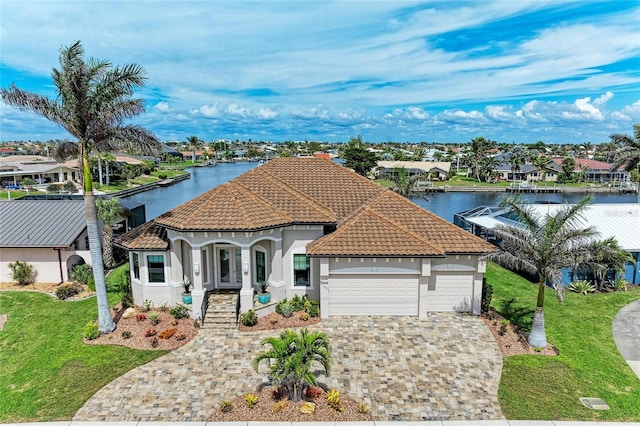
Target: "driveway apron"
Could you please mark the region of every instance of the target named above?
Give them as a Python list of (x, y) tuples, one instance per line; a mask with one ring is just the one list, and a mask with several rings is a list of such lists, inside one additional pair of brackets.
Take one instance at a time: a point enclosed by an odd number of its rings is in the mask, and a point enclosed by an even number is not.
[[(333, 367), (330, 377), (321, 376), (318, 381), (329, 388), (334, 388), (369, 406), (374, 420), (474, 420), (503, 419), (497, 398), (497, 392), (502, 366), (500, 352), (490, 332), (478, 317), (460, 314), (432, 314), (423, 320), (407, 317), (333, 317), (309, 328), (326, 333), (333, 348)], [(203, 329), (194, 340), (183, 347), (129, 372), (107, 385), (90, 398), (74, 417), (75, 421), (206, 421), (222, 401), (253, 391), (267, 380), (265, 364), (257, 374), (251, 367), (251, 361), (262, 348), (260, 343), (265, 337), (279, 334), (279, 330), (249, 333), (236, 331)]]

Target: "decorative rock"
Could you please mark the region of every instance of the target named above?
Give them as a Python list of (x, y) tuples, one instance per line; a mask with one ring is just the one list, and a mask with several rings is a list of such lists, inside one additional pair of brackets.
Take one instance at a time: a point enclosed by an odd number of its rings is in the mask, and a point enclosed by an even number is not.
[(121, 317), (125, 319), (134, 317), (136, 313), (136, 311), (134, 308), (130, 307), (131, 308), (127, 308)]
[(168, 339), (174, 335), (177, 331), (177, 328), (172, 328), (162, 331), (158, 336), (162, 339)]
[(284, 401), (280, 401), (274, 404), (272, 408), (272, 411), (274, 414), (279, 412), (286, 406), (288, 402), (287, 400), (282, 400)]
[(300, 409), (300, 413), (305, 414), (315, 414), (316, 404), (311, 402), (304, 402)]

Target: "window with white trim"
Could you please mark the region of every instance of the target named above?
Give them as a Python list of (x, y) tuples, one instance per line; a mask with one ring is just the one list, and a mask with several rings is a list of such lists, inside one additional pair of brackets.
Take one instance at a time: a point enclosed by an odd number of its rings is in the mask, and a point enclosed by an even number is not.
[(254, 254), (255, 260), (255, 278), (257, 283), (266, 282), (267, 278), (266, 259), (266, 253), (261, 250), (255, 250)]
[(140, 278), (140, 271), (139, 254), (133, 251), (132, 256), (132, 266), (133, 274), (134, 278), (139, 280)]
[(148, 278), (150, 283), (165, 283), (164, 260), (164, 255), (148, 255), (147, 258)]
[(294, 254), (293, 257), (294, 281), (293, 286), (303, 286), (308, 287), (311, 285), (310, 274), (310, 259), (304, 254)]

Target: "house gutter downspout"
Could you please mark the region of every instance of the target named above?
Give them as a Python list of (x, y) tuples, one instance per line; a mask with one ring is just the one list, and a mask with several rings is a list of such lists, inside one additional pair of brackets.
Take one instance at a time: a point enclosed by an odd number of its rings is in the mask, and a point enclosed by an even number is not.
[(57, 251), (58, 255), (59, 268), (60, 274), (60, 280), (59, 284), (62, 284), (64, 281), (63, 270), (62, 266), (61, 249), (59, 248), (52, 248)]

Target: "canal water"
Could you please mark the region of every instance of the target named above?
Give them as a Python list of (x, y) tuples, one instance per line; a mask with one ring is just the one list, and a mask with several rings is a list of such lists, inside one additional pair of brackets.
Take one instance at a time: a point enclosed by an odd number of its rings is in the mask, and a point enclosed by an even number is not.
[[(128, 200), (145, 204), (147, 220), (153, 219), (161, 214), (178, 206), (215, 187), (234, 178), (259, 165), (255, 162), (239, 162), (237, 163), (221, 163), (214, 167), (200, 167), (190, 168), (191, 178), (166, 187), (162, 187), (127, 197)], [(496, 206), (506, 194), (493, 192), (450, 192), (446, 193), (433, 193), (427, 194), (428, 200), (414, 199), (415, 203), (449, 221), (452, 222), (454, 213), (470, 209), (481, 205)], [(522, 194), (522, 198), (530, 203), (541, 202), (562, 202), (574, 203), (581, 199), (585, 194), (566, 193), (568, 194)], [(639, 201), (636, 194), (621, 194), (615, 193), (600, 193), (594, 194), (594, 203), (630, 203)]]

